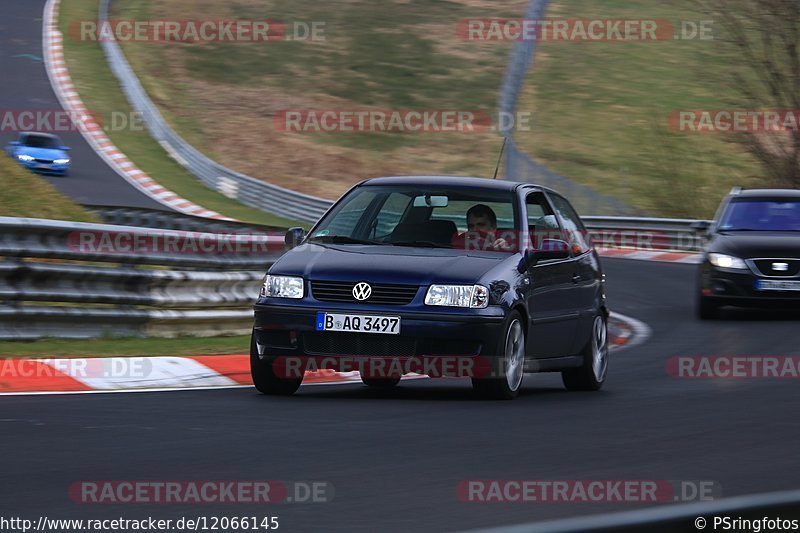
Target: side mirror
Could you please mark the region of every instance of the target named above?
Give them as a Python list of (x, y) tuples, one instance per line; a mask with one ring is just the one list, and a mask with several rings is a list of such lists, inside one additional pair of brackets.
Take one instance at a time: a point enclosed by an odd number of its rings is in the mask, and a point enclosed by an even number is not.
[(560, 239), (543, 239), (540, 249), (529, 249), (525, 251), (523, 259), (518, 268), (522, 273), (525, 269), (535, 267), (540, 261), (551, 260), (565, 259), (570, 257), (570, 251), (568, 243)]
[(568, 243), (560, 239), (543, 239), (540, 249), (535, 250), (538, 261), (545, 260), (552, 260), (570, 258), (570, 248)]
[(12, 141), (8, 144), (11, 146), (20, 146), (21, 143), (18, 141)]
[(700, 232), (707, 233), (712, 225), (709, 221), (702, 220), (698, 220), (691, 223), (690, 228), (696, 232)]
[(305, 236), (305, 230), (300, 227), (294, 227), (289, 229), (288, 229), (285, 235), (285, 244), (287, 249), (291, 249), (297, 246), (301, 243)]

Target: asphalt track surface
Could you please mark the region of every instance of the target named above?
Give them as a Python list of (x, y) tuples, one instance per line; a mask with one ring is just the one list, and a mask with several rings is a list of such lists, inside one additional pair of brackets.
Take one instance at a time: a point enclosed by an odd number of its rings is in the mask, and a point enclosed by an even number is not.
[[(0, 22), (0, 71), (2, 78), (0, 85), (0, 110), (15, 112), (30, 111), (39, 112), (60, 110), (61, 106), (51, 87), (42, 58), (42, 18), (45, 0), (2, 0)], [(78, 132), (56, 132), (71, 149), (72, 168), (68, 177), (45, 176), (45, 178), (63, 193), (82, 204), (93, 205), (126, 206), (165, 210), (169, 209), (134, 188), (105, 163), (92, 149)], [(4, 147), (10, 141), (16, 138), (15, 132), (0, 128), (0, 147)], [(0, 156), (6, 156), (4, 151)]]
[[(278, 515), (283, 530), (458, 530), (640, 508), (637, 504), (462, 503), (456, 497), (456, 483), (468, 479), (625, 479), (716, 480), (726, 496), (798, 488), (800, 468), (798, 457), (800, 389), (797, 380), (681, 380), (667, 376), (665, 362), (672, 355), (787, 355), (799, 353), (798, 316), (757, 312), (732, 312), (724, 320), (706, 323), (695, 320), (691, 303), (695, 266), (606, 259), (611, 308), (649, 323), (653, 334), (646, 343), (616, 353), (612, 358), (608, 386), (598, 393), (565, 392), (557, 375), (527, 375), (520, 398), (512, 402), (486, 402), (475, 399), (466, 380), (412, 380), (389, 392), (373, 391), (359, 384), (306, 386), (291, 398), (266, 397), (249, 388), (201, 391), (7, 397), (0, 399), (0, 430), (3, 452), (0, 458), (0, 516), (67, 518)], [(335, 498), (330, 503), (269, 505), (77, 505), (67, 495), (68, 486), (79, 480), (286, 480), (327, 481), (335, 487)]]

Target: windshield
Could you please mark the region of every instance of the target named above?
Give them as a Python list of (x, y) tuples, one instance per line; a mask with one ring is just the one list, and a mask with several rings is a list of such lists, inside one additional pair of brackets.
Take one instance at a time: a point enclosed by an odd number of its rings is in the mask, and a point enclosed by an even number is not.
[(719, 227), (720, 231), (800, 231), (800, 200), (792, 199), (740, 199), (730, 203), (723, 216)]
[(23, 145), (34, 148), (57, 149), (62, 145), (58, 138), (54, 137), (39, 135), (27, 135)]
[(514, 250), (492, 246), (503, 232), (514, 232), (518, 227), (514, 207), (514, 194), (509, 191), (490, 191), (478, 188), (470, 188), (379, 186), (362, 186), (350, 192), (334, 210), (321, 220), (310, 234), (310, 241), (352, 245), (363, 244), (447, 248), (459, 247), (459, 243), (469, 231), (469, 235), (479, 235), (490, 242), (482, 249), (510, 252)]

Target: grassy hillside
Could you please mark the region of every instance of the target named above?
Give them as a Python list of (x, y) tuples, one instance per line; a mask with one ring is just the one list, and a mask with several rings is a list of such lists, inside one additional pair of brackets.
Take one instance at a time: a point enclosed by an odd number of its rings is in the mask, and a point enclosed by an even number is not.
[[(283, 109), (494, 109), (510, 43), (464, 41), (455, 34), (459, 21), (469, 17), (519, 17), (528, 1), (480, 2), (473, 0), (392, 0), (378, 3), (365, 0), (200, 0), (129, 0), (115, 3), (114, 19), (191, 19), (259, 19), (324, 22), (325, 41), (313, 42), (166, 44), (127, 42), (123, 47), (145, 86), (168, 120), (194, 145), (231, 167), (264, 180), (333, 199), (356, 181), (374, 175), (420, 173), (491, 175), (499, 143), (495, 132), (464, 134), (352, 133), (286, 133), (276, 128), (272, 118)], [(521, 147), (561, 174), (635, 206), (645, 213), (668, 216), (710, 216), (719, 199), (733, 185), (764, 185), (759, 165), (726, 135), (677, 133), (668, 127), (669, 114), (680, 109), (717, 109), (736, 105), (736, 93), (730, 85), (731, 68), (743, 68), (721, 39), (713, 41), (605, 42), (544, 42), (521, 99), (519, 110), (534, 112), (533, 130), (516, 135)], [(546, 16), (566, 18), (698, 20), (708, 17), (691, 9), (692, 0), (611, 0), (599, 3), (588, 0), (553, 0)], [(70, 66), (91, 108), (126, 109), (125, 105), (95, 46), (67, 41)], [(208, 190), (198, 197), (184, 171), (146, 138), (122, 133), (115, 138), (134, 160), (178, 192), (217, 210)], [(65, 0), (65, 13), (72, 18), (88, 17), (98, 0)]]
[[(275, 226), (289, 226), (295, 223), (246, 206), (207, 187), (169, 156), (143, 127), (120, 130), (106, 130), (107, 135), (135, 164), (163, 186), (204, 207), (244, 221)], [(121, 113), (128, 117), (132, 116), (132, 111), (116, 79), (109, 68), (99, 43), (83, 41), (76, 38), (75, 28), (79, 21), (96, 20), (99, 0), (61, 0), (59, 27), (64, 35), (64, 51), (71, 77), (86, 107), (108, 118), (113, 113)]]
[(456, 35), (457, 22), (468, 17), (521, 15), (528, 0), (489, 3), (472, 0), (334, 0), (322, 3), (316, 0), (128, 0), (116, 3), (114, 18), (170, 20), (191, 18), (195, 20), (264, 19), (324, 23), (324, 41), (306, 42), (169, 44), (126, 42), (123, 48), (147, 89), (167, 118), (192, 142), (221, 162), (249, 175), (319, 196), (335, 198), (355, 182), (374, 175), (424, 173), (492, 175), (500, 143), (496, 133), (285, 133), (274, 126), (273, 117), (283, 109), (468, 109), (493, 113), (511, 43), (466, 42)]
[(24, 169), (4, 153), (0, 153), (0, 216), (39, 218), (88, 222), (99, 222), (98, 218), (67, 197), (61, 194), (56, 188), (41, 177)]
[[(518, 134), (519, 145), (561, 174), (617, 197), (649, 213), (671, 216), (711, 216), (720, 199), (733, 185), (754, 186), (763, 184), (760, 165), (725, 133), (698, 134), (675, 132), (668, 125), (669, 114), (676, 110), (729, 108), (737, 105), (737, 94), (730, 83), (730, 69), (746, 70), (721, 40), (676, 40), (653, 42), (541, 42), (536, 66), (529, 75), (526, 91), (520, 102), (520, 108), (535, 112), (535, 127), (532, 132)], [(655, 19), (698, 21), (706, 17), (690, 9), (691, 0), (656, 2), (649, 0), (616, 0), (599, 3), (589, 0), (559, 0), (552, 3), (548, 15), (568, 18)], [(716, 37), (722, 37), (721, 28), (711, 25)]]

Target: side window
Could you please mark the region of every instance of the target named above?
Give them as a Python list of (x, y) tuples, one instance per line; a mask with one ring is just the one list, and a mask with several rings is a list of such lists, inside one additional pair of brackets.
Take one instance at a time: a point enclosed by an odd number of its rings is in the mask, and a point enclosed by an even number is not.
[(526, 199), (526, 206), (529, 235), (528, 241), (533, 248), (540, 248), (543, 239), (564, 239), (559, 227), (557, 219), (547, 200), (541, 192), (529, 193)]
[(564, 229), (568, 236), (570, 245), (574, 254), (577, 255), (583, 254), (591, 249), (591, 245), (589, 241), (589, 237), (584, 226), (576, 212), (569, 203), (563, 197), (556, 195), (551, 195), (554, 206), (564, 225)]
[(373, 229), (372, 239), (379, 239), (389, 235), (399, 223), (408, 206), (412, 198), (405, 194), (394, 192), (389, 195), (377, 216), (377, 220)]

